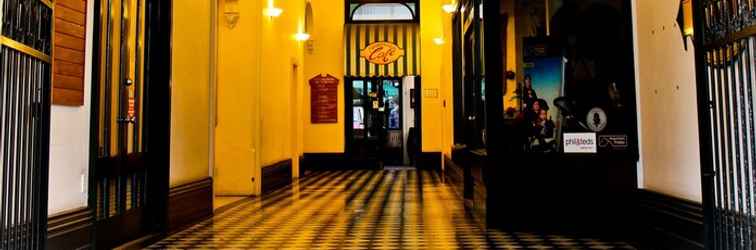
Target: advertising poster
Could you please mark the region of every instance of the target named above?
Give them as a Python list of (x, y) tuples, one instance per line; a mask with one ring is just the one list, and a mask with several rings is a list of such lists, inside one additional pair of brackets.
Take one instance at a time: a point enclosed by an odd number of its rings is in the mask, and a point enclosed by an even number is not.
[(565, 150), (566, 133), (595, 133), (596, 153), (619, 152), (627, 152), (632, 149), (632, 133), (636, 119), (629, 112), (634, 105), (627, 96), (632, 96), (632, 82), (621, 76), (620, 65), (608, 59), (583, 54), (568, 53), (553, 44), (553, 40), (529, 38), (524, 40), (523, 80), (519, 83), (518, 96), (521, 106), (517, 120), (521, 131), (523, 148), (525, 152), (549, 153), (553, 152), (574, 153), (588, 153), (584, 151)]
[(525, 64), (524, 71), (525, 74), (522, 88), (522, 101), (520, 115), (527, 138), (525, 149), (528, 152), (557, 152), (560, 144), (562, 122), (559, 109), (553, 107), (554, 101), (564, 94), (564, 59), (561, 57), (538, 57)]

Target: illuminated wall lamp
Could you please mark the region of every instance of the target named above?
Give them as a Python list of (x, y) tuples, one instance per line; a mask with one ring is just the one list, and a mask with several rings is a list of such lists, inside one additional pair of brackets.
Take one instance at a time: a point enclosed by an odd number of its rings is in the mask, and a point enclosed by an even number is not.
[(281, 15), (283, 11), (281, 8), (273, 7), (268, 7), (263, 10), (264, 15), (272, 18), (275, 17), (277, 17)]
[(306, 33), (300, 32), (294, 35), (295, 40), (300, 41), (306, 41), (310, 39), (310, 35)]
[(439, 37), (435, 38), (434, 37), (433, 42), (437, 45), (443, 45), (445, 42), (443, 38)]
[(443, 11), (450, 14), (456, 12), (457, 9), (457, 5), (453, 3), (447, 3), (449, 4), (444, 4), (442, 7)]

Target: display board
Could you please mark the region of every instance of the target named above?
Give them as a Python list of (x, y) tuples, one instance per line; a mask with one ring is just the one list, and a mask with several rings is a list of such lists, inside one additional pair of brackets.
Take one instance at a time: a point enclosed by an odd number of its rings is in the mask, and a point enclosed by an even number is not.
[(520, 7), (538, 15), (517, 15), (528, 23), (523, 31), (515, 34), (521, 49), (517, 54), (520, 73), (517, 77), (517, 89), (509, 93), (507, 100), (517, 100), (504, 103), (505, 117), (519, 131), (517, 141), (523, 152), (544, 153), (637, 153), (637, 123), (632, 38), (632, 27), (627, 16), (622, 15), (625, 5), (620, 1), (595, 2), (584, 0), (580, 1), (559, 2), (551, 11), (546, 11), (539, 5), (520, 1)]
[(330, 123), (338, 123), (338, 90), (339, 80), (331, 75), (319, 75), (309, 80), (311, 95), (311, 123), (315, 124)]

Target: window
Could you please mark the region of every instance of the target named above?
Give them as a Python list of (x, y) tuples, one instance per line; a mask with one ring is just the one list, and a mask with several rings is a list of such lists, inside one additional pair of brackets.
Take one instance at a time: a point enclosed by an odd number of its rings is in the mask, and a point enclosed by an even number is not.
[(347, 14), (347, 20), (351, 22), (377, 22), (375, 21), (413, 22), (418, 21), (417, 13), (418, 5), (416, 2), (409, 1), (374, 3), (360, 3), (360, 1), (355, 0), (351, 0), (349, 6), (349, 11)]

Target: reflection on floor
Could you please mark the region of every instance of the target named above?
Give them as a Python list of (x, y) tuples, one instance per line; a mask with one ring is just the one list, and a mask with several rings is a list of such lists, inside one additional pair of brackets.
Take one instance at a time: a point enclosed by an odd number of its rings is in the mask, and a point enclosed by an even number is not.
[(216, 210), (218, 209), (247, 198), (249, 198), (249, 196), (215, 196), (213, 202), (213, 209)]
[(250, 199), (222, 212), (207, 220), (154, 244), (150, 249), (194, 249), (201, 248), (260, 249), (427, 249), (499, 249), (521, 248), (552, 249), (632, 249), (629, 245), (619, 242), (603, 242), (596, 239), (527, 233), (514, 233), (480, 229), (475, 221), (466, 213), (462, 202), (435, 172), (408, 170), (353, 170), (316, 172), (287, 188), (258, 199)]

